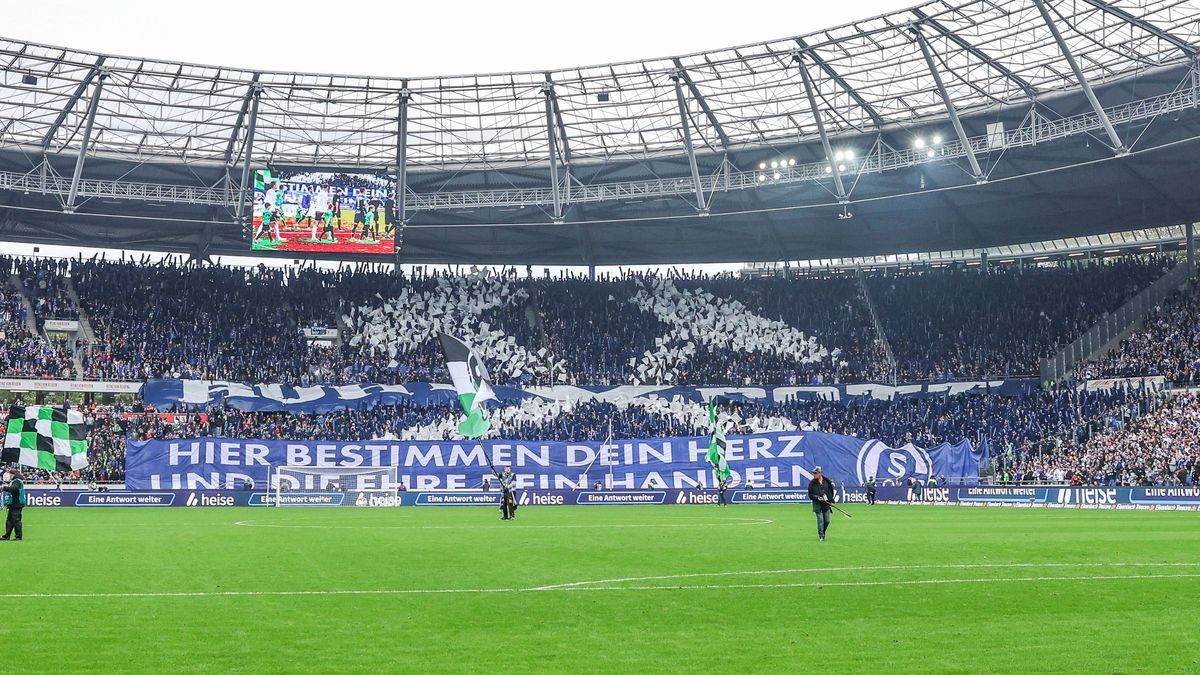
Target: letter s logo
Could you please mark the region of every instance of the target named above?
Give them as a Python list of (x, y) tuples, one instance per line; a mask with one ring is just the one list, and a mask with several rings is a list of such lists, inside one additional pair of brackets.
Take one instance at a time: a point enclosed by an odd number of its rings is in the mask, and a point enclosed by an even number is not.
[(933, 464), (928, 452), (910, 443), (902, 448), (892, 448), (877, 440), (872, 440), (865, 443), (859, 453), (857, 464), (857, 477), (860, 485), (872, 477), (878, 478), (885, 474), (896, 480), (902, 480), (912, 476), (930, 476), (933, 472)]

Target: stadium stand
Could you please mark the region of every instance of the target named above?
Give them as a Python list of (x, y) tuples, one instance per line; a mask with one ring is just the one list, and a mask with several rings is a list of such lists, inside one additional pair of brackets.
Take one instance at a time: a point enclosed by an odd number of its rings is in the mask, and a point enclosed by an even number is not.
[[(903, 380), (999, 377), (1032, 374), (1040, 356), (1086, 329), (1089, 323), (1161, 275), (1174, 261), (1150, 256), (1097, 264), (980, 270), (961, 268), (819, 277), (627, 274), (589, 279), (568, 274), (538, 277), (516, 272), (416, 272), (404, 277), (362, 268), (290, 270), (125, 262), (7, 260), (42, 317), (76, 316), (67, 290), (68, 274), (97, 334), (82, 359), (86, 378), (135, 380), (168, 377), (305, 384), (384, 383), (445, 380), (444, 362), (434, 335), (441, 330), (465, 336), (483, 351), (497, 384), (807, 384), (888, 380), (893, 375), (868, 314), (863, 288), (873, 295)], [(867, 397), (728, 405), (730, 433), (816, 430), (928, 447), (944, 442), (987, 440), (998, 461), (997, 479), (1099, 481), (1089, 463), (1085, 472), (1077, 456), (1101, 432), (1123, 429), (1152, 406), (1153, 393), (1118, 388), (1105, 392), (1027, 391), (1017, 396), (982, 394), (877, 400)], [(119, 481), (123, 478), (123, 441), (206, 436), (279, 439), (450, 439), (460, 412), (444, 404), (427, 408), (388, 406), (316, 415), (243, 412), (226, 406), (177, 417), (135, 407), (91, 407), (93, 462), (76, 480)], [(618, 405), (594, 400), (571, 404), (535, 400), (492, 409), (502, 435), (517, 439), (557, 440), (677, 436), (708, 433), (703, 409), (698, 404), (652, 399)], [(1083, 375), (1167, 374), (1171, 380), (1190, 380), (1196, 368), (1195, 291), (1174, 297), (1134, 336)], [(0, 291), (6, 338), (0, 352), (5, 376), (71, 376), (70, 356), (29, 333), (19, 293)], [(332, 327), (340, 344), (324, 348), (305, 339), (303, 327)], [(1127, 465), (1112, 480), (1151, 480), (1164, 474), (1147, 470), (1133, 476)]]
[(1039, 359), (1084, 331), (1104, 313), (1115, 309), (1174, 265), (1172, 260), (1151, 257), (1126, 259), (1110, 264), (1020, 268), (994, 268), (988, 273), (958, 268), (869, 277), (867, 281), (898, 365), (901, 380), (984, 378), (1038, 374)]
[[(498, 384), (807, 384), (890, 380), (892, 373), (855, 278), (689, 277), (631, 274), (594, 281), (568, 275), (542, 279), (508, 272), (461, 275), (419, 272), (407, 277), (361, 271), (248, 269), (81, 261), (70, 271), (98, 337), (83, 361), (89, 378), (134, 380), (157, 376), (303, 384), (390, 383), (436, 379), (443, 370), (434, 335), (438, 330), (461, 334), (481, 349)], [(1149, 257), (1112, 263), (982, 272), (962, 269), (870, 276), (864, 282), (874, 296), (904, 382), (1037, 374), (1038, 358), (1077, 335), (1098, 317), (1162, 274), (1170, 261)], [(340, 326), (341, 346), (331, 349), (308, 344), (300, 330), (307, 325)]]
[[(6, 284), (0, 282), (0, 375), (11, 377), (73, 379), (75, 374), (68, 346), (62, 343), (53, 343), (31, 331), (28, 318), (28, 312), (22, 300), (21, 294)], [(12, 271), (14, 262), (11, 258), (0, 259), (0, 273)]]
[(1118, 346), (1095, 361), (1082, 365), (1079, 369), (1079, 378), (1084, 379), (1107, 377), (1162, 376), (1172, 383), (1184, 386), (1194, 386), (1200, 366), (1200, 292), (1192, 283), (1187, 289), (1176, 292), (1146, 320), (1144, 326), (1122, 341)]
[(76, 319), (79, 315), (66, 287), (69, 261), (61, 259), (20, 259), (16, 268), (26, 295), (29, 299), (35, 315), (40, 323), (46, 319)]
[(1194, 392), (1170, 396), (1149, 396), (1106, 418), (1102, 430), (1085, 438), (1060, 438), (1054, 446), (1037, 452), (1004, 455), (1001, 470), (1003, 480), (1018, 482), (1041, 482), (1115, 486), (1138, 485), (1200, 485), (1200, 400)]
[[(796, 430), (820, 431), (879, 439), (896, 447), (911, 442), (923, 447), (968, 440), (977, 443), (985, 439), (1001, 459), (1001, 468), (1022, 481), (1029, 465), (1044, 466), (1043, 457), (1083, 442), (1154, 407), (1157, 392), (1119, 389), (1083, 393), (1028, 391), (1014, 397), (990, 394), (880, 400), (857, 398), (834, 401), (794, 401), (777, 405), (727, 403), (730, 434)], [(126, 406), (93, 406), (86, 415), (93, 429), (90, 439), (91, 465), (80, 474), (78, 480), (119, 481), (123, 478), (124, 440), (136, 440), (207, 437), (312, 440), (413, 439), (451, 439), (460, 413), (458, 408), (448, 405), (424, 408), (392, 406), (309, 415), (245, 412), (225, 406), (187, 414), (147, 412)], [(708, 431), (704, 408), (698, 404), (652, 399), (621, 405), (593, 400), (570, 406), (543, 401), (493, 410), (505, 438), (535, 440), (614, 439), (706, 435)]]

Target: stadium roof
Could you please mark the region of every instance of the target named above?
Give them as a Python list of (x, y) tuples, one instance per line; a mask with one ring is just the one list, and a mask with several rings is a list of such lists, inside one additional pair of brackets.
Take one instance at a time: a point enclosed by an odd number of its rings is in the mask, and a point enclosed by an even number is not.
[[(193, 223), (185, 236), (157, 242), (150, 236), (119, 236), (145, 245), (232, 249), (243, 232), (233, 217), (241, 164), (249, 155), (254, 165), (405, 171), (408, 260), (571, 263), (742, 260), (887, 252), (891, 248), (943, 246), (918, 225), (875, 240), (871, 251), (820, 228), (790, 232), (809, 218), (801, 209), (821, 209), (821, 217), (870, 214), (863, 200), (891, 199), (931, 185), (944, 190), (1094, 163), (1106, 145), (1119, 155), (1192, 139), (1200, 5), (1196, 0), (983, 0), (936, 2), (797, 37), (679, 56), (540, 72), (386, 78), (260, 71), (108, 55), (0, 39), (0, 170), (0, 188), (55, 198), (1, 199), (7, 206), (27, 209), (7, 228), (19, 239), (28, 223), (81, 223), (59, 239), (99, 244), (94, 226), (105, 216), (140, 216), (149, 204), (184, 204), (180, 219), (213, 222), (217, 231), (205, 236)], [(1006, 228), (1008, 241), (1181, 222), (1197, 216), (1186, 196), (1159, 189), (1152, 198), (1171, 203), (1165, 215), (1142, 208), (1139, 222), (1107, 223), (1046, 202), (1022, 217), (1042, 220), (1038, 233)], [(958, 221), (964, 231), (985, 231), (973, 214), (940, 198), (889, 210), (926, 210), (914, 220)], [(1005, 202), (1015, 192), (1046, 193), (1033, 178), (1003, 192), (980, 187), (964, 201)], [(1097, 151), (1046, 153), (1035, 147), (1071, 141), (1096, 142)], [(945, 139), (933, 157), (912, 144), (927, 131)], [(1141, 180), (1117, 170), (1122, 181), (1157, 183), (1153, 168), (1141, 167)], [(981, 236), (953, 247), (1003, 244), (996, 236)], [(1163, 136), (1142, 131), (1155, 123), (1178, 125)], [(65, 206), (92, 219), (47, 216)], [(134, 223), (109, 221), (107, 231), (132, 230)], [(844, 148), (858, 153), (843, 162), (830, 156)], [(87, 167), (75, 165), (86, 136)], [(996, 144), (996, 122), (1010, 135)], [(555, 234), (542, 226), (560, 223), (568, 230)]]
[[(796, 59), (806, 63), (829, 133), (866, 132), (880, 126), (945, 115), (945, 107), (912, 30), (921, 27), (955, 107), (963, 112), (1079, 87), (1034, 3), (1027, 0), (949, 2), (938, 0), (915, 8), (801, 36), (674, 57), (537, 72), (381, 78), (346, 75), (267, 72), (106, 55), (6, 40), (0, 41), (0, 55), (6, 71), (3, 102), (4, 142), (77, 151), (87, 105), (78, 105), (99, 72), (108, 73), (97, 118), (93, 152), (135, 157), (228, 162), (239, 150), (248, 99), (256, 84), (262, 88), (256, 135), (256, 157), (268, 163), (382, 167), (394, 166), (400, 93), (410, 91), (408, 165), (452, 169), (506, 165), (542, 165), (548, 161), (545, 87), (552, 86), (556, 131), (572, 161), (607, 161), (683, 152), (681, 130), (673, 77), (680, 74), (689, 93), (692, 130), (697, 144), (713, 150), (794, 141), (817, 133)], [(1087, 79), (1096, 85), (1194, 54), (1200, 35), (1196, 3), (1171, 0), (1113, 3), (1075, 0), (1047, 5)], [(21, 85), (21, 74), (37, 75), (38, 85)]]

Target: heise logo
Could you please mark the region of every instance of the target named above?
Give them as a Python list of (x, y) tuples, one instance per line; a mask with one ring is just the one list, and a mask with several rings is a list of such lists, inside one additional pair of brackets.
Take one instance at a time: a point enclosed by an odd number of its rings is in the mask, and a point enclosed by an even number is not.
[(404, 505), (402, 499), (399, 495), (391, 494), (374, 494), (360, 493), (355, 503), (356, 506), (377, 507), (400, 507)]
[(716, 492), (681, 490), (679, 491), (675, 500), (676, 504), (718, 504), (720, 500), (719, 494)]
[(559, 494), (535, 492), (531, 490), (524, 490), (518, 500), (518, 505), (560, 506), (565, 504), (565, 500), (564, 496)]
[(910, 488), (907, 493), (907, 497), (908, 501), (947, 503), (950, 501), (950, 490), (946, 488), (927, 488), (922, 489), (919, 493), (915, 490)]
[(1099, 505), (1114, 505), (1118, 501), (1116, 489), (1108, 488), (1060, 488), (1058, 492), (1056, 501), (1060, 504)]
[(214, 494), (190, 492), (185, 504), (190, 507), (195, 506), (232, 506), (236, 503), (234, 497), (225, 495), (218, 493)]
[(56, 494), (44, 493), (37, 493), (27, 492), (26, 496), (27, 500), (26, 506), (62, 506), (62, 500), (60, 496)]

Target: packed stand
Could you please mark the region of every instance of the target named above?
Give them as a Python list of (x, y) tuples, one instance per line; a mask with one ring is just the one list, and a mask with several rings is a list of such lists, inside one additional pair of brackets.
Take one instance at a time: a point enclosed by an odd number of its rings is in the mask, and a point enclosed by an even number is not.
[(1186, 289), (1173, 294), (1147, 318), (1144, 325), (1122, 341), (1119, 346), (1096, 360), (1082, 365), (1077, 369), (1077, 377), (1084, 379), (1118, 377), (1162, 376), (1172, 383), (1194, 387), (1200, 367), (1200, 288), (1193, 284)]
[[(1153, 409), (1158, 395), (1150, 391), (1116, 389), (1092, 392), (1029, 391), (1013, 396), (986, 393), (885, 400), (857, 397), (837, 401), (795, 400), (779, 404), (722, 403), (722, 422), (729, 434), (809, 430), (876, 439), (897, 447), (911, 442), (923, 448), (966, 440), (978, 444), (986, 438), (1002, 473), (1042, 471), (1051, 476), (1047, 458), (1058, 456), (1109, 429), (1123, 428), (1140, 414)], [(225, 406), (177, 414), (112, 407), (89, 408), (84, 415), (90, 427), (90, 467), (73, 480), (120, 481), (123, 477), (124, 440), (217, 437), (281, 440), (447, 440), (455, 438), (454, 426), (463, 414), (455, 403), (426, 407), (388, 406), (306, 415), (277, 412), (245, 412)], [(708, 435), (707, 412), (702, 404), (649, 398), (622, 405), (599, 401), (583, 401), (563, 407), (549, 401), (494, 408), (491, 414), (498, 437), (518, 440), (571, 441)], [(1197, 430), (1193, 408), (1188, 441), (1194, 456)]]
[[(46, 379), (74, 379), (74, 367), (68, 346), (62, 342), (53, 344), (29, 331), (26, 310), (21, 300), (21, 295), (9, 286), (6, 279), (0, 279), (0, 376), (16, 378)], [(9, 260), (4, 258), (0, 263), (0, 271), (4, 271)]]
[(67, 288), (67, 277), (70, 266), (69, 261), (64, 259), (21, 259), (16, 262), (16, 272), (20, 279), (40, 326), (47, 319), (77, 319), (79, 314)]
[[(783, 278), (691, 277), (629, 274), (595, 281), (569, 275), (538, 277), (509, 270), (499, 273), (418, 272), (407, 276), (359, 269), (290, 271), (86, 261), (73, 264), (71, 273), (97, 337), (84, 358), (88, 378), (136, 380), (154, 376), (300, 384), (396, 383), (445, 379), (444, 366), (436, 335), (440, 329), (463, 337), (482, 351), (496, 385), (669, 383), (674, 384), (802, 384), (889, 379), (889, 372), (855, 281), (849, 278), (793, 280)], [(305, 325), (341, 326), (339, 348), (310, 345), (300, 332)], [(653, 351), (672, 352), (670, 365), (647, 374), (643, 358)], [(678, 338), (691, 328), (691, 346)], [(669, 304), (683, 297), (692, 304), (679, 307)]]
[[(582, 372), (581, 382), (600, 384), (641, 383), (687, 385), (724, 384), (766, 384), (799, 385), (841, 382), (888, 381), (891, 373), (855, 280), (848, 277), (798, 280), (779, 276), (745, 278), (727, 274), (718, 276), (630, 274), (614, 279), (588, 280), (579, 278), (543, 279), (533, 285), (543, 328), (553, 352), (571, 354), (570, 366)], [(792, 332), (804, 337), (786, 350), (772, 349)], [(641, 371), (643, 365), (653, 366), (656, 361), (670, 366), (664, 369)], [(638, 313), (629, 308), (631, 300), (645, 311)]]
[(1168, 485), (1200, 485), (1200, 399), (1193, 393), (1175, 395), (1161, 394), (1138, 402), (1138, 407), (1129, 406), (1106, 416), (1101, 430), (1084, 438), (1064, 438), (1053, 444), (1028, 453), (1005, 456), (1000, 470), (1002, 479), (1015, 482), (1044, 482), (1107, 486)]
[(1170, 258), (1138, 257), (1111, 263), (1074, 264), (1049, 267), (992, 266), (989, 272), (963, 267), (869, 276), (866, 281), (895, 358), (900, 381), (971, 379), (1038, 375), (1041, 360), (1089, 329), (1105, 312), (1111, 312), (1163, 274), (1174, 264)]
[[(98, 339), (84, 351), (84, 367), (87, 378), (134, 380), (169, 377), (306, 385), (444, 381), (446, 377), (436, 333), (444, 330), (465, 339), (481, 352), (496, 384), (515, 386), (568, 384), (789, 385), (890, 381), (893, 376), (857, 281), (851, 277), (803, 278), (630, 273), (593, 280), (569, 274), (537, 276), (511, 268), (500, 272), (417, 271), (403, 276), (362, 266), (337, 270), (244, 268), (76, 260), (69, 269)], [(1163, 273), (1167, 259), (1144, 258), (1114, 263), (1019, 269), (1008, 266), (988, 273), (959, 269), (867, 276), (866, 280), (897, 361), (899, 381), (969, 379), (1036, 375), (1040, 360)], [(304, 326), (323, 326), (338, 337), (331, 348), (304, 338)]]
[(89, 315), (97, 339), (88, 349), (83, 363), (87, 379), (139, 380), (151, 377), (178, 377), (188, 379), (224, 379), (249, 382), (298, 382), (308, 375), (320, 381), (342, 379), (333, 374), (343, 366), (325, 350), (310, 348), (299, 328), (316, 320), (321, 323), (329, 313), (326, 304), (333, 292), (326, 284), (336, 281), (335, 276), (308, 270), (300, 271), (265, 268), (205, 267), (94, 262), (76, 262), (71, 272), (82, 302)]

